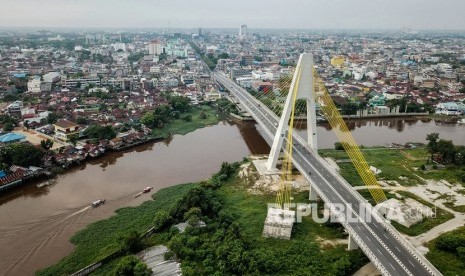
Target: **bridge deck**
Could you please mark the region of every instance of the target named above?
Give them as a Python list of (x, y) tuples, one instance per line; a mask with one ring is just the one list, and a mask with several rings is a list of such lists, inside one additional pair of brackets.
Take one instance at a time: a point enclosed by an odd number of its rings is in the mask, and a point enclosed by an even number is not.
[[(338, 213), (336, 206), (341, 204), (345, 206), (352, 217), (358, 219), (341, 222), (363, 251), (384, 275), (442, 275), (439, 271), (432, 265), (414, 248), (389, 224), (370, 206), (368, 211), (373, 213), (371, 222), (365, 222), (362, 218), (360, 206), (367, 201), (359, 194), (317, 154), (307, 147), (305, 139), (294, 133), (294, 142), (293, 163), (306, 178), (312, 183), (320, 196), (334, 213)], [(229, 90), (264, 130), (266, 135), (265, 139), (269, 142), (273, 140), (279, 118), (267, 108), (259, 103), (256, 99), (222, 73), (216, 72), (212, 74), (217, 81)]]

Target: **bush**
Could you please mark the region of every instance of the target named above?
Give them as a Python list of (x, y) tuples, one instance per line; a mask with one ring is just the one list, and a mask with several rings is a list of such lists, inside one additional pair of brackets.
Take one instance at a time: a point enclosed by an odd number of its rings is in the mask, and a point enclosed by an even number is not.
[(142, 240), (138, 232), (134, 231), (131, 231), (128, 235), (123, 238), (122, 249), (124, 252), (131, 253), (136, 253), (142, 250), (144, 247)]
[(117, 264), (115, 268), (114, 275), (129, 276), (149, 276), (152, 274), (152, 270), (148, 268), (146, 264), (140, 261), (136, 256), (130, 255), (131, 256), (126, 256), (120, 259)]
[(201, 219), (202, 214), (201, 209), (197, 207), (194, 207), (184, 214), (184, 219), (192, 226), (194, 226), (198, 225), (198, 224)]
[(457, 248), (457, 252), (459, 257), (462, 261), (465, 261), (465, 247), (462, 246)]
[(207, 114), (205, 112), (201, 112), (199, 116), (200, 120), (201, 118), (202, 120), (207, 118)]
[(344, 150), (344, 148), (341, 142), (337, 142), (334, 144), (335, 150)]
[(186, 121), (187, 122), (191, 122), (192, 120), (192, 116), (190, 115), (184, 115), (186, 116), (182, 116), (182, 120)]
[(155, 215), (153, 225), (154, 225), (154, 229), (155, 231), (159, 231), (163, 229), (172, 223), (172, 220), (168, 212), (161, 210), (162, 211), (158, 211)]
[(459, 248), (463, 248), (463, 245), (465, 245), (465, 237), (457, 235), (451, 234), (448, 234), (441, 236), (437, 239), (436, 246), (439, 249), (451, 252), (457, 252)]
[(172, 251), (168, 251), (164, 253), (164, 259), (165, 261), (173, 259), (175, 255)]
[(5, 132), (9, 132), (14, 130), (14, 125), (11, 123), (6, 123), (3, 128), (3, 129)]

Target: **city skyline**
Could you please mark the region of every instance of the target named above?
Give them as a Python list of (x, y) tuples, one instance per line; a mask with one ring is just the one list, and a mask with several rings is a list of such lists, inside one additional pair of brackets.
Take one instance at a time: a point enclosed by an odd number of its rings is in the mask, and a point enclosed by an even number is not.
[(105, 0), (94, 1), (84, 0), (74, 2), (53, 0), (40, 1), (20, 0), (2, 4), (8, 8), (0, 10), (0, 25), (4, 28), (30, 27), (41, 28), (187, 28), (201, 27), (210, 28), (237, 28), (242, 24), (246, 24), (252, 29), (272, 28), (283, 29), (388, 29), (443, 30), (465, 30), (465, 21), (462, 17), (461, 11), (465, 8), (465, 3), (459, 0), (435, 1), (429, 0), (425, 1), (417, 0), (402, 1), (358, 0), (352, 1), (334, 0), (325, 2), (316, 0), (306, 1), (301, 0), (279, 1), (251, 1), (239, 0), (232, 4), (225, 1), (199, 0), (192, 6), (180, 0), (167, 2), (143, 0), (131, 1), (124, 0), (116, 2)]

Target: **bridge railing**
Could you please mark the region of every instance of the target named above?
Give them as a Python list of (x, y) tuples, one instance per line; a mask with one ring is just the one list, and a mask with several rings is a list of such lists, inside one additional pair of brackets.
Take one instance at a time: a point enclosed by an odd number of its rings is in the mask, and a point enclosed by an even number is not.
[[(370, 203), (369, 208), (370, 214), (375, 217), (377, 221), (381, 223), (390, 234), (399, 241), (402, 246), (426, 269), (433, 275), (442, 275), (426, 258), (426, 257), (408, 242), (393, 226), (384, 219), (374, 207), (373, 208)], [(367, 200), (359, 193), (332, 167), (322, 158), (314, 152), (314, 151), (307, 147), (307, 149), (313, 153), (320, 162), (322, 164), (337, 178), (338, 178), (340, 182), (344, 184), (349, 192), (361, 202), (367, 202)]]
[[(390, 224), (385, 221), (373, 207), (369, 207), (373, 216), (376, 217), (377, 221), (381, 223), (393, 237), (397, 239), (407, 251), (433, 275), (443, 275), (417, 250)], [(358, 192), (354, 190), (352, 186), (333, 169), (327, 162), (311, 149), (305, 145), (308, 143), (299, 135), (294, 133), (293, 137), (297, 140), (316, 156), (323, 165), (338, 178), (339, 181), (345, 185), (347, 190), (361, 202), (366, 202), (366, 199), (361, 196)], [(279, 121), (279, 117), (266, 106), (252, 96), (248, 99), (256, 104), (255, 105), (261, 104), (260, 108), (266, 111), (268, 115), (274, 117), (275, 120)], [(271, 138), (275, 135), (259, 120), (256, 121), (258, 122)], [(253, 110), (246, 104), (243, 105), (253, 116), (254, 114)], [(361, 246), (358, 241), (362, 242), (359, 237), (355, 238), (356, 234), (354, 237), (360, 247)], [(295, 162), (296, 167), (300, 167), (300, 171), (305, 173), (299, 165)], [(317, 189), (318, 194), (322, 197), (323, 193)], [(331, 202), (325, 197), (323, 198), (326, 203)], [(346, 227), (346, 229), (350, 228), (352, 232), (356, 233), (350, 227)], [(366, 249), (371, 251), (368, 247)]]
[[(356, 242), (357, 244), (367, 256), (375, 265), (383, 275), (391, 275), (385, 267), (373, 253), (371, 247), (370, 249), (367, 245), (360, 237), (344, 219), (339, 219), (339, 221)], [(334, 206), (331, 202), (319, 188), (317, 185), (313, 185), (313, 187), (335, 216), (341, 218), (344, 216), (339, 209)], [(297, 161), (294, 164), (303, 174), (306, 178), (310, 180), (310, 177)]]

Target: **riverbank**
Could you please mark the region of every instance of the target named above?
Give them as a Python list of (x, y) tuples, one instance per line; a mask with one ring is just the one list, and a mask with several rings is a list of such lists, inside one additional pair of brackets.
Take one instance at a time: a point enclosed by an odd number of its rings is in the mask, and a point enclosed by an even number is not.
[[(76, 250), (69, 256), (53, 267), (40, 271), (38, 275), (53, 275), (68, 274), (87, 265), (121, 246), (121, 236), (135, 230), (141, 234), (155, 224), (153, 219), (163, 213), (168, 214), (172, 219), (162, 225), (158, 232), (145, 241), (146, 245), (165, 244), (176, 253), (181, 262), (184, 275), (193, 275), (210, 274), (217, 270), (227, 274), (275, 274), (292, 272), (298, 274), (305, 272), (315, 274), (350, 274), (362, 266), (367, 260), (360, 250), (346, 252), (346, 244), (340, 244), (339, 240), (347, 235), (339, 224), (317, 224), (309, 217), (305, 217), (302, 223), (295, 224), (292, 241), (262, 238), (263, 223), (266, 217), (267, 203), (275, 201), (275, 195), (253, 195), (246, 191), (253, 186), (255, 171), (251, 166), (247, 178), (242, 178), (237, 175), (237, 166), (223, 165), (221, 171), (205, 182), (176, 186), (162, 190), (154, 195), (152, 200), (148, 201), (137, 207), (118, 210), (116, 215), (108, 219), (91, 225), (71, 239), (76, 245)], [(184, 233), (175, 232), (171, 226), (188, 218), (197, 207), (200, 212), (197, 219), (204, 220), (207, 226), (203, 228), (190, 228)], [(106, 275), (114, 270), (117, 259), (98, 269), (94, 275)], [(300, 202), (308, 201), (308, 193), (299, 193), (294, 196)]]
[[(39, 176), (44, 175), (51, 177), (64, 173), (74, 167), (78, 166), (95, 159), (100, 158), (113, 151), (123, 151), (143, 144), (160, 141), (167, 139), (173, 135), (185, 135), (196, 130), (204, 127), (218, 124), (221, 119), (218, 113), (213, 107), (206, 105), (200, 105), (191, 108), (184, 116), (189, 116), (189, 120), (181, 119), (175, 119), (171, 121), (161, 129), (153, 129), (151, 134), (136, 133), (127, 139), (122, 139), (117, 146), (111, 145), (112, 141), (101, 141), (96, 145), (90, 145), (85, 143), (81, 143), (76, 146), (69, 146), (54, 155), (47, 158), (47, 162), (46, 170), (41, 169), (38, 171), (33, 171), (24, 174), (24, 177), (5, 177), (5, 181), (9, 182), (0, 186), (0, 194), (12, 189), (28, 184)], [(29, 170), (26, 168), (21, 168), (25, 171)], [(56, 164), (52, 164), (52, 159)]]
[[(273, 267), (271, 260), (280, 263), (278, 256), (287, 256), (297, 260), (309, 254), (317, 256), (321, 263), (305, 262), (301, 263), (302, 269), (312, 271), (316, 274), (331, 271), (334, 267), (347, 273), (352, 272), (361, 267), (367, 260), (359, 250), (354, 253), (344, 251), (346, 244), (339, 242), (347, 236), (338, 224), (317, 224), (310, 218), (304, 218), (302, 223), (295, 224), (291, 241), (286, 241), (262, 238), (263, 222), (266, 216), (266, 207), (268, 202), (274, 202), (274, 194), (268, 193), (257, 195), (249, 192), (257, 179), (255, 168), (250, 167), (245, 175), (238, 177), (236, 168), (232, 177), (219, 177), (222, 173), (215, 174), (213, 178), (204, 182), (177, 186), (165, 189), (154, 195), (152, 200), (134, 208), (127, 208), (117, 211), (117, 215), (92, 225), (79, 233), (72, 240), (76, 245), (76, 251), (56, 265), (40, 272), (40, 275), (51, 275), (75, 271), (118, 249), (121, 244), (119, 238), (134, 230), (142, 234), (153, 226), (155, 217), (164, 212), (169, 223), (160, 228), (158, 232), (144, 241), (147, 246), (166, 244), (176, 253), (182, 264), (183, 271), (188, 275), (208, 274), (220, 269), (213, 264), (222, 263), (244, 269), (240, 271), (222, 271), (232, 273), (275, 273), (287, 268)], [(400, 231), (409, 235), (406, 237), (422, 251), (426, 244), (416, 242), (424, 239), (426, 233), (430, 240), (439, 236), (428, 234), (436, 232), (436, 228), (452, 219), (457, 213), (441, 204), (441, 194), (437, 194), (438, 200), (424, 196), (431, 186), (423, 187), (424, 173), (436, 179), (450, 173), (450, 178), (454, 178), (453, 170), (420, 172), (414, 169), (427, 161), (428, 154), (423, 148), (405, 149), (377, 148), (366, 148), (362, 151), (370, 164), (376, 166), (380, 171), (378, 175), (391, 199), (397, 194), (414, 199), (430, 207), (438, 206), (437, 217), (429, 218), (410, 228), (394, 225)], [(223, 252), (235, 251), (222, 238), (210, 246), (211, 238), (217, 232), (228, 233), (230, 225), (236, 225), (234, 231), (241, 233), (234, 237), (237, 248), (247, 247), (247, 252), (252, 252), (246, 259), (232, 265), (235, 260), (216, 255), (216, 248), (224, 248)], [(205, 230), (193, 230), (180, 234), (169, 226), (188, 220), (185, 213), (197, 207), (208, 212), (203, 211), (199, 218), (207, 223)], [(321, 155), (336, 157), (333, 166), (348, 164), (344, 151), (322, 150)], [(118, 258), (98, 269), (94, 275), (107, 275), (113, 271), (119, 260)], [(190, 197), (198, 193), (200, 188), (201, 192), (196, 198), (202, 205), (183, 206), (183, 202), (191, 202)], [(307, 191), (293, 195), (297, 202), (306, 202), (308, 196)], [(345, 175), (361, 194), (369, 198), (367, 192), (357, 187), (358, 180)], [(340, 268), (340, 264), (332, 265), (334, 258), (345, 260), (348, 267)], [(264, 264), (258, 269), (250, 266), (250, 260)], [(344, 176), (345, 171), (354, 171), (349, 167), (338, 168)], [(268, 257), (268, 264), (260, 258), (261, 254)], [(204, 262), (208, 255), (210, 260), (206, 268)], [(429, 256), (437, 256), (440, 252), (433, 251)], [(222, 221), (226, 216), (229, 220), (227, 224)], [(208, 207), (212, 199), (214, 208)], [(295, 252), (306, 252), (301, 255)], [(442, 264), (441, 270), (446, 269)], [(185, 211), (179, 213), (180, 208)], [(99, 241), (94, 240), (101, 236)], [(201, 199), (207, 194), (207, 198)]]

